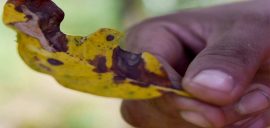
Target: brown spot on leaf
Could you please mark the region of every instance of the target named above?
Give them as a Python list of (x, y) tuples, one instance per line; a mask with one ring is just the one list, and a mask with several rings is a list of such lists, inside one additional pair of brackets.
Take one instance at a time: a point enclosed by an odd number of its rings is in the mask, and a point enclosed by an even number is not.
[(26, 17), (29, 21), (30, 20), (33, 18), (31, 15), (26, 15)]
[(40, 67), (44, 70), (45, 70), (49, 72), (51, 71), (51, 67), (50, 69), (48, 66), (41, 64), (39, 64), (39, 68)]
[(50, 58), (46, 60), (48, 61), (47, 62), (52, 65), (55, 66), (59, 66), (65, 64), (61, 61), (56, 59)]
[(36, 61), (40, 61), (40, 59), (36, 56), (35, 56), (32, 58)]
[(128, 95), (134, 95), (136, 93), (134, 91), (130, 91), (129, 90)]
[[(136, 54), (122, 50), (120, 47), (118, 47), (114, 49), (113, 54), (113, 63), (112, 70), (116, 75), (117, 73), (117, 79), (114, 78), (114, 81), (117, 83), (121, 80), (123, 80), (127, 78), (135, 80), (129, 83), (134, 84), (143, 87), (147, 87), (151, 85), (155, 85), (165, 87), (172, 88), (173, 86), (171, 82), (168, 78), (167, 75), (163, 76), (160, 76), (152, 72), (148, 71), (145, 67), (145, 63), (141, 56), (141, 54)], [(119, 80), (119, 77), (120, 78), (122, 79)]]
[(140, 85), (141, 87), (145, 87), (149, 86), (149, 83), (146, 83), (137, 81), (133, 81), (129, 83), (131, 84)]
[(75, 45), (78, 46), (82, 45), (84, 43), (80, 40), (75, 38), (74, 41), (75, 39)]
[(122, 76), (117, 75), (113, 77), (114, 82), (118, 84), (122, 83), (126, 78)]
[[(68, 50), (67, 43), (66, 35), (60, 31), (60, 24), (62, 21), (64, 17), (64, 13), (58, 6), (54, 4), (52, 0), (8, 0), (8, 3), (10, 3), (14, 4), (17, 11), (24, 13), (24, 9), (28, 10), (33, 14), (26, 14), (26, 17), (31, 21), (36, 19), (32, 16), (38, 17), (37, 21), (33, 21), (39, 25), (37, 26), (35, 30), (39, 29), (45, 37), (34, 37), (37, 38), (44, 38), (46, 39), (48, 44), (40, 44), (47, 50), (49, 50), (48, 46), (49, 47), (53, 48), (54, 51), (61, 52), (65, 52)], [(32, 31), (34, 30), (30, 29), (26, 31), (30, 31), (31, 33), (35, 33), (38, 31)], [(29, 24), (28, 25), (32, 26), (33, 22), (25, 22)]]
[(109, 41), (113, 41), (115, 37), (113, 36), (115, 35), (107, 35), (106, 40)]
[(108, 71), (108, 69), (106, 65), (106, 57), (104, 56), (98, 55), (92, 60), (87, 61), (90, 62), (88, 63), (92, 65), (96, 68), (92, 71), (94, 71), (98, 73), (104, 73)]

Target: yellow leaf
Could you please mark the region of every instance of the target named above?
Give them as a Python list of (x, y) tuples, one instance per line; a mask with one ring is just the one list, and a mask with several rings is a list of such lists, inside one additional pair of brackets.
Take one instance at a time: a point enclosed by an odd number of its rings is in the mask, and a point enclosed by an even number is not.
[[(124, 35), (116, 30), (108, 29), (101, 29), (94, 33), (86, 37), (66, 35), (61, 32), (59, 28), (59, 25), (61, 21), (61, 10), (54, 5), (50, 0), (45, 5), (52, 9), (60, 14), (54, 14), (48, 13), (46, 9), (39, 10), (39, 13), (51, 14), (51, 17), (42, 17), (42, 15), (37, 15), (35, 11), (34, 11), (27, 7), (33, 3), (24, 4), (26, 3), (13, 3), (9, 2), (5, 5), (4, 16), (4, 23), (15, 28), (17, 32), (18, 50), (21, 57), (28, 66), (37, 71), (51, 75), (62, 85), (68, 88), (101, 96), (114, 97), (126, 99), (147, 99), (161, 96), (166, 93), (173, 93), (184, 96), (190, 96), (186, 93), (178, 89), (174, 89), (163, 67), (155, 57), (149, 53), (135, 54), (125, 51), (119, 47), (120, 38)], [(23, 8), (23, 13), (16, 10), (16, 6)], [(33, 18), (25, 19), (25, 15), (29, 15)], [(38, 26), (42, 21), (43, 27)], [(49, 25), (51, 24), (58, 24), (55, 26)]]
[(12, 3), (9, 3), (5, 4), (4, 8), (3, 17), (3, 21), (6, 25), (7, 24), (18, 22), (25, 22), (27, 19), (25, 14), (17, 11), (15, 9), (15, 5), (11, 4)]

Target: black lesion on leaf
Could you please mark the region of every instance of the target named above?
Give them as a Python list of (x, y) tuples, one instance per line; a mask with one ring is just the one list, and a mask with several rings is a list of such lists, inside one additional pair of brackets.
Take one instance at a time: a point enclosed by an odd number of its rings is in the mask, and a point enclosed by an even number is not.
[(81, 40), (80, 38), (80, 40), (76, 38), (73, 40), (75, 41), (75, 45), (78, 46), (82, 45), (83, 43)]
[(114, 49), (113, 54), (113, 61), (112, 70), (115, 74), (117, 76), (113, 79), (117, 83), (121, 83), (122, 80), (122, 82), (126, 79), (131, 79), (131, 82), (129, 83), (134, 84), (143, 87), (147, 87), (151, 85), (154, 85), (166, 87), (172, 87), (172, 85), (170, 81), (167, 76), (160, 76), (152, 72), (148, 71), (145, 67), (145, 63), (141, 56), (141, 54), (136, 54), (122, 50), (120, 47), (118, 47)]
[(26, 15), (26, 17), (29, 21), (30, 20), (33, 18), (31, 15)]
[(40, 59), (36, 56), (35, 56), (32, 58), (36, 61), (40, 61)]
[(39, 67), (48, 72), (52, 71), (50, 70), (52, 69), (47, 66), (43, 64), (39, 64)]
[(93, 65), (95, 67), (93, 71), (99, 73), (103, 73), (108, 72), (108, 69), (106, 65), (106, 61), (107, 61), (105, 56), (98, 55), (92, 60), (88, 60), (89, 64)]
[[(60, 24), (62, 21), (64, 17), (64, 13), (56, 4), (51, 1), (53, 0), (8, 0), (8, 3), (12, 3), (15, 7), (16, 10), (23, 13), (23, 8), (26, 8), (31, 11), (34, 15), (38, 17), (38, 20), (39, 28), (36, 28), (41, 30), (49, 44), (47, 44), (55, 50), (53, 51), (60, 52), (66, 52), (68, 49), (67, 44), (67, 40), (66, 36), (60, 29)], [(25, 14), (29, 21), (33, 19), (31, 15)]]
[(118, 84), (122, 83), (126, 78), (122, 76), (118, 75), (117, 75), (113, 77), (113, 81)]
[(56, 59), (50, 58), (48, 58), (47, 61), (48, 63), (54, 66), (59, 66), (65, 64), (61, 61)]
[(114, 35), (109, 34), (108, 36), (107, 34), (106, 40), (109, 41), (113, 41), (115, 39)]
[(140, 86), (145, 87), (149, 86), (149, 83), (141, 82), (137, 81), (133, 81), (129, 83), (131, 84), (140, 85)]

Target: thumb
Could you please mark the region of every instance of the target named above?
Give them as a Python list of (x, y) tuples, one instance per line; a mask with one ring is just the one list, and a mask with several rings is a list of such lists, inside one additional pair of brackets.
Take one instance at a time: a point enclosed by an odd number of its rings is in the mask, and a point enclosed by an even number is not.
[(244, 92), (249, 85), (250, 85), (255, 74), (266, 55), (269, 44), (266, 39), (264, 32), (253, 30), (251, 31), (237, 28), (222, 34), (217, 38), (213, 38), (209, 40), (204, 50), (202, 50), (192, 62), (189, 66), (187, 70), (183, 82), (183, 88), (197, 98), (210, 103), (217, 105), (225, 105), (233, 102), (237, 100)]

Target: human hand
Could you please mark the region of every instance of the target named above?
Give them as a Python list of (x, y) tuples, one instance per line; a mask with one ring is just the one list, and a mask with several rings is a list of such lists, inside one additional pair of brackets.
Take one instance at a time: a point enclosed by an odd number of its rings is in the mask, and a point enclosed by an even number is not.
[[(186, 128), (192, 128), (196, 125), (203, 127), (213, 127), (217, 128), (226, 126), (230, 128), (236, 127), (251, 128), (262, 128), (268, 126), (270, 122), (269, 102), (270, 94), (270, 39), (269, 35), (270, 31), (270, 0), (263, 0), (259, 1), (250, 1), (202, 9), (189, 10), (148, 20), (137, 25), (130, 29), (127, 35), (126, 42), (126, 49), (133, 52), (138, 52), (147, 51), (157, 56), (162, 62), (168, 64), (183, 77), (183, 88), (197, 99), (189, 99), (172, 95), (165, 96), (157, 99), (141, 101), (124, 101), (122, 107), (124, 117), (127, 121), (136, 126), (150, 128)], [(192, 124), (186, 122), (182, 119), (192, 123)]]

